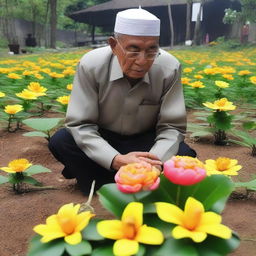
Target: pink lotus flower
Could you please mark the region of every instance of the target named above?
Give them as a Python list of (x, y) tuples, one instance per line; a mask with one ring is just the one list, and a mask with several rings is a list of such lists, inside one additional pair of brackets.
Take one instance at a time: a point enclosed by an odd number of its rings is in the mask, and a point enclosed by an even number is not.
[(160, 176), (160, 171), (155, 167), (148, 164), (134, 163), (132, 163), (121, 167), (115, 176), (115, 180), (117, 184), (118, 189), (122, 192), (125, 193), (134, 193), (138, 192), (142, 190), (154, 190), (158, 188), (160, 181), (159, 174)]
[(188, 185), (192, 185), (199, 182), (205, 178), (206, 176), (206, 172), (204, 166), (204, 164), (196, 158), (191, 157), (187, 156), (173, 156), (172, 158), (164, 163), (164, 168), (163, 172), (164, 174), (172, 183), (185, 186)]

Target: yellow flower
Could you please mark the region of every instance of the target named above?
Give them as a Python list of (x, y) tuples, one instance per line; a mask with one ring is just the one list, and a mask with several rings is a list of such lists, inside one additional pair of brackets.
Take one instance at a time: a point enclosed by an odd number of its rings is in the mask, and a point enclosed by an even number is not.
[(251, 78), (250, 76), (250, 81), (254, 84), (256, 84), (256, 76), (252, 76)]
[(110, 239), (116, 240), (113, 247), (113, 251), (114, 255), (123, 256), (128, 256), (133, 255), (137, 253), (139, 249), (139, 243), (154, 245), (158, 245), (163, 243), (164, 238), (162, 232), (156, 228), (143, 225), (143, 204), (138, 202), (130, 202), (126, 207), (122, 215), (121, 220), (105, 220), (98, 222), (97, 226), (97, 230), (101, 236)]
[(25, 76), (33, 75), (35, 73), (33, 71), (25, 70), (22, 74)]
[(207, 75), (214, 75), (218, 72), (214, 69), (212, 68), (206, 68), (205, 70), (204, 68), (204, 73)]
[(236, 106), (232, 104), (234, 103), (228, 101), (227, 98), (222, 98), (220, 99), (213, 102), (215, 103), (207, 102), (203, 103), (203, 105), (211, 109), (217, 110), (220, 111), (227, 111), (236, 109)]
[(228, 80), (234, 80), (234, 77), (232, 75), (228, 74), (224, 74), (222, 75), (223, 77), (224, 78)]
[(196, 81), (192, 83), (189, 83), (190, 86), (194, 88), (204, 88), (205, 87), (201, 81)]
[(23, 109), (22, 105), (16, 104), (14, 105), (6, 105), (4, 111), (8, 114), (13, 115), (23, 110)]
[(72, 69), (72, 68), (68, 68), (62, 71), (64, 72), (61, 72), (65, 75), (74, 75), (75, 74), (75, 70)]
[(192, 79), (185, 77), (184, 77), (182, 78), (181, 79), (181, 83), (183, 84), (187, 84), (188, 85), (190, 80)]
[(35, 75), (34, 73), (34, 77), (38, 79), (44, 79), (44, 77), (40, 74), (36, 73)]
[(19, 75), (15, 73), (10, 73), (6, 76), (9, 78), (14, 79), (21, 79), (23, 78)]
[(73, 84), (68, 84), (66, 87), (67, 89), (71, 91), (73, 88)]
[(194, 78), (198, 79), (202, 79), (204, 77), (201, 75), (194, 75)]
[(44, 87), (39, 84), (41, 83), (35, 82), (30, 82), (29, 87), (28, 85), (28, 90), (32, 92), (37, 96), (42, 96), (46, 95), (47, 88)]
[(239, 72), (238, 75), (243, 76), (245, 76), (250, 74), (252, 73), (248, 70), (243, 70)]
[(198, 243), (203, 242), (206, 238), (208, 234), (219, 237), (225, 239), (230, 239), (232, 234), (231, 230), (226, 226), (221, 223), (221, 216), (213, 212), (205, 212), (203, 204), (195, 199), (190, 197), (186, 200), (184, 211), (175, 205), (167, 203), (161, 202), (155, 203), (156, 207), (157, 213), (160, 219), (166, 222), (177, 224), (172, 231), (172, 236), (176, 239), (187, 238), (191, 238), (194, 242)]
[(3, 97), (5, 97), (5, 93), (1, 92), (0, 93), (0, 98)]
[(17, 159), (10, 162), (9, 161), (8, 167), (1, 167), (0, 169), (8, 173), (13, 173), (22, 172), (29, 168), (31, 165), (32, 167), (32, 163), (30, 163), (27, 159), (21, 158), (22, 159)]
[(185, 73), (189, 73), (193, 71), (193, 69), (191, 68), (184, 68), (183, 71)]
[(42, 236), (41, 241), (42, 243), (46, 243), (55, 239), (59, 238), (64, 237), (64, 241), (72, 245), (79, 244), (82, 240), (82, 236), (80, 231), (84, 229), (88, 225), (89, 221), (94, 215), (89, 211), (84, 212), (77, 214), (80, 208), (80, 204), (74, 205), (71, 203), (62, 206), (59, 210), (57, 214), (52, 215), (48, 217), (45, 224), (41, 224), (34, 227), (34, 231)]
[(209, 159), (205, 161), (205, 166), (207, 173), (207, 175), (217, 174), (230, 175), (238, 175), (237, 171), (239, 171), (242, 167), (241, 165), (237, 165), (238, 161), (236, 159), (232, 159), (224, 157), (220, 157), (215, 160)]
[(221, 88), (228, 88), (229, 87), (229, 83), (222, 81), (215, 81), (215, 85)]
[(66, 105), (68, 104), (70, 99), (70, 95), (66, 96), (61, 96), (56, 99), (56, 101), (60, 102), (61, 104)]
[(25, 89), (20, 93), (16, 93), (16, 97), (17, 96), (23, 99), (28, 100), (32, 100), (37, 99), (37, 95), (33, 92), (29, 90)]
[(53, 78), (63, 78), (64, 76), (65, 75), (61, 74), (55, 72), (52, 72), (48, 74)]

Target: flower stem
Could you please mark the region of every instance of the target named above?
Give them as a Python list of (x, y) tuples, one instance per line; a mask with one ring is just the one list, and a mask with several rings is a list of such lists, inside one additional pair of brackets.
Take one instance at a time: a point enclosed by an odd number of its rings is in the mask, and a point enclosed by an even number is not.
[(179, 206), (179, 201), (181, 189), (181, 187), (179, 184), (177, 188), (176, 201), (176, 205)]

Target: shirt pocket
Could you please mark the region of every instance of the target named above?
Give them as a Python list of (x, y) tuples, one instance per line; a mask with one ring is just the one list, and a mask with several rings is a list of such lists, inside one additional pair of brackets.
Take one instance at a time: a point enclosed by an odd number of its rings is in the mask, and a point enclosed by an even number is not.
[(140, 129), (141, 131), (154, 130), (157, 122), (160, 108), (160, 104), (140, 104), (139, 106), (137, 118), (137, 121), (140, 127)]

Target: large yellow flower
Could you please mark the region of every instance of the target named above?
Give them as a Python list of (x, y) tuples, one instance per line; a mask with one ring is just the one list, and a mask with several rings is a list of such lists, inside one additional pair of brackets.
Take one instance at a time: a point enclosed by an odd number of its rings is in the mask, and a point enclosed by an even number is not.
[(215, 81), (215, 85), (221, 88), (228, 88), (229, 87), (229, 83), (222, 81)]
[(222, 75), (223, 77), (224, 78), (228, 80), (234, 80), (234, 77), (230, 74), (224, 74)]
[(20, 93), (16, 93), (16, 97), (17, 96), (23, 99), (28, 100), (33, 100), (37, 99), (37, 95), (33, 92), (29, 90), (25, 89), (21, 92)]
[(176, 239), (187, 238), (191, 238), (195, 242), (199, 243), (205, 240), (208, 234), (219, 237), (225, 239), (231, 238), (232, 233), (230, 229), (224, 225), (221, 224), (221, 216), (213, 212), (205, 212), (203, 204), (195, 199), (191, 197), (189, 197), (186, 202), (184, 211), (175, 205), (163, 202), (159, 202), (155, 203), (156, 207), (157, 213), (160, 219), (166, 222), (177, 224), (177, 225), (172, 231), (172, 236)]
[(213, 102), (215, 103), (207, 102), (203, 103), (203, 105), (211, 109), (217, 110), (220, 111), (227, 111), (236, 109), (236, 106), (232, 104), (234, 103), (228, 101), (227, 98), (222, 98), (220, 99)]
[(74, 245), (80, 243), (82, 239), (82, 236), (80, 231), (84, 229), (88, 225), (89, 221), (94, 215), (89, 211), (84, 212), (77, 214), (80, 208), (80, 204), (74, 205), (71, 203), (62, 206), (59, 210), (57, 214), (52, 215), (48, 217), (45, 224), (41, 224), (34, 227), (34, 231), (42, 236), (41, 241), (42, 243), (46, 243), (55, 239), (59, 238), (64, 237), (65, 242)]
[(14, 79), (21, 79), (23, 78), (19, 75), (15, 73), (10, 73), (6, 76), (9, 78)]
[(21, 158), (22, 159), (17, 159), (10, 162), (9, 161), (8, 167), (1, 167), (0, 169), (8, 173), (13, 173), (22, 172), (29, 168), (31, 165), (32, 167), (32, 163), (30, 163), (27, 159)]
[(243, 76), (245, 76), (250, 74), (252, 73), (248, 70), (241, 70), (238, 74), (238, 75)]
[(61, 96), (56, 99), (56, 101), (57, 101), (62, 104), (65, 105), (67, 105), (68, 104), (70, 99), (70, 95), (66, 96)]
[(153, 227), (149, 227), (143, 223), (143, 204), (138, 202), (130, 202), (126, 207), (122, 215), (121, 220), (108, 220), (100, 221), (97, 225), (97, 229), (100, 235), (106, 238), (117, 240), (114, 244), (113, 249), (114, 255), (123, 256), (128, 256), (133, 255), (137, 253), (139, 249), (139, 243), (149, 244), (153, 245), (157, 245), (162, 244), (164, 239), (163, 235), (161, 231)]
[(205, 87), (203, 83), (200, 81), (196, 81), (188, 84), (190, 85), (190, 86), (194, 88), (204, 88)]
[(3, 97), (5, 97), (5, 93), (1, 92), (0, 93), (0, 98)]
[(224, 157), (220, 157), (215, 160), (211, 159), (206, 160), (205, 162), (205, 166), (207, 173), (207, 175), (217, 174), (230, 175), (238, 175), (237, 171), (239, 171), (242, 167), (241, 165), (237, 165), (238, 161), (236, 159), (232, 159)]
[(46, 95), (47, 88), (44, 87), (39, 84), (41, 83), (35, 82), (30, 82), (30, 84), (28, 86), (28, 90), (32, 92), (37, 96), (42, 96)]
[(22, 105), (16, 104), (14, 105), (6, 105), (4, 111), (8, 114), (13, 115), (23, 110), (23, 109)]

